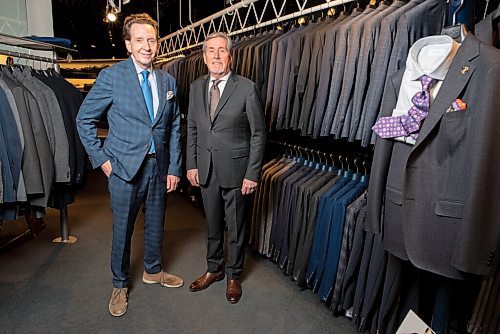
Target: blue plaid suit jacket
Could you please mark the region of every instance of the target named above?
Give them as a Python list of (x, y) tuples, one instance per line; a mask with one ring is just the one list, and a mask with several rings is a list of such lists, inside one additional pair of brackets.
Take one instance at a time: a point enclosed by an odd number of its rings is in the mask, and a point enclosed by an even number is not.
[[(180, 127), (180, 114), (176, 98), (176, 87), (174, 78), (165, 72), (155, 69), (158, 90), (159, 102), (157, 114), (153, 122), (150, 119), (132, 58), (125, 60), (101, 71), (94, 85), (81, 106), (77, 118), (77, 127), (82, 142), (88, 154), (93, 167), (97, 168), (109, 159), (112, 164), (113, 173), (126, 181), (130, 181), (137, 173), (148, 151), (153, 136), (156, 152), (156, 158), (160, 174), (163, 179), (168, 175), (181, 176)], [(110, 130), (103, 144), (98, 138), (96, 124), (106, 114)]]

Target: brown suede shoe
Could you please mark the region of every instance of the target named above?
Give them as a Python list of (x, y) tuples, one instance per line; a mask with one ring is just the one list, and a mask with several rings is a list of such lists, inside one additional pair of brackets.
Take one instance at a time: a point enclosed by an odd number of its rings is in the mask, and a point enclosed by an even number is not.
[(226, 297), (228, 302), (232, 304), (236, 304), (240, 299), (242, 294), (241, 284), (239, 280), (237, 279), (228, 279), (227, 282), (227, 288)]
[(184, 283), (181, 277), (170, 274), (163, 270), (158, 273), (154, 274), (150, 274), (145, 271), (143, 273), (143, 277), (142, 279), (144, 283), (151, 284), (159, 284), (166, 287), (173, 288), (181, 287)]
[(218, 282), (224, 279), (225, 275), (225, 271), (220, 271), (215, 273), (211, 273), (207, 271), (206, 273), (198, 278), (190, 285), (189, 290), (192, 292), (200, 291), (205, 289), (209, 287), (212, 283), (217, 282)]
[(124, 315), (127, 309), (128, 303), (127, 301), (128, 297), (128, 288), (113, 288), (112, 295), (108, 307), (110, 312), (112, 316), (118, 317)]

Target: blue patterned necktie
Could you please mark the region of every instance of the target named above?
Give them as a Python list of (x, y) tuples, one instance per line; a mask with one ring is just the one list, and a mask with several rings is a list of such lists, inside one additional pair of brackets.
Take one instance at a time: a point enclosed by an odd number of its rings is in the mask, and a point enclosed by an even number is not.
[[(148, 77), (150, 73), (148, 70), (144, 70), (141, 72), (142, 78), (141, 86), (142, 90), (142, 91), (148, 111), (151, 121), (152, 122), (154, 121), (153, 100), (152, 92), (150, 83), (148, 79)], [(152, 140), (151, 146), (149, 152), (149, 153), (153, 153), (155, 152), (154, 141)]]

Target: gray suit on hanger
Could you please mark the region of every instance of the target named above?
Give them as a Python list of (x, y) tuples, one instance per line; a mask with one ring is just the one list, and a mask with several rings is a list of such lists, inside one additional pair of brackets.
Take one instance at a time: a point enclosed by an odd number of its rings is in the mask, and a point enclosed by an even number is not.
[[(18, 132), (21, 148), (21, 152), (23, 152), (25, 144), (24, 141), (24, 137), (18, 110), (15, 99), (11, 90), (1, 78), (0, 75), (0, 88), (4, 91), (15, 121)], [(26, 189), (25, 185), (23, 171), (21, 167), (18, 183), (17, 194), (17, 200), (23, 202), (27, 201)]]
[(363, 111), (364, 101), (369, 86), (373, 60), (376, 49), (380, 31), (381, 23), (385, 17), (405, 4), (405, 2), (397, 0), (389, 6), (383, 3), (378, 6), (384, 9), (370, 18), (365, 24), (359, 55), (358, 68), (357, 68), (353, 95), (352, 100), (352, 112), (349, 139), (349, 141), (354, 141), (354, 139), (362, 139), (355, 136), (359, 125), (362, 127), (363, 123), (363, 115), (366, 115)]
[(331, 81), (331, 74), (333, 69), (335, 57), (335, 44), (338, 33), (343, 25), (350, 21), (353, 17), (349, 16), (344, 13), (339, 16), (335, 23), (326, 33), (325, 40), (321, 62), (318, 86), (315, 97), (314, 122), (312, 128), (312, 133), (314, 138), (319, 138), (321, 131), (321, 127), (325, 113), (327, 103), (329, 98), (328, 93), (330, 89)]
[(387, 16), (382, 20), (380, 34), (372, 66), (372, 72), (370, 76), (370, 83), (366, 97), (363, 105), (363, 109), (366, 114), (363, 129), (361, 141), (362, 146), (369, 146), (372, 132), (371, 128), (374, 124), (379, 111), (380, 105), (384, 91), (384, 85), (387, 77), (394, 73), (388, 71), (388, 66), (395, 38), (397, 22), (401, 15), (411, 8), (414, 7), (423, 0), (412, 0)]
[(17, 80), (20, 82), (35, 96), (44, 125), (49, 142), (52, 154), (52, 159), (55, 169), (55, 181), (60, 182), (64, 182), (69, 181), (69, 149), (67, 135), (66, 135), (61, 112), (57, 100), (50, 89), (39, 81), (31, 76), (28, 69), (22, 71), (18, 68), (14, 68), (14, 74)]
[(349, 16), (353, 18), (352, 20), (343, 23), (337, 35), (335, 43), (335, 59), (333, 67), (332, 74), (330, 78), (331, 84), (328, 96), (328, 101), (322, 122), (321, 133), (322, 136), (328, 136), (335, 116), (339, 96), (342, 89), (342, 80), (344, 72), (347, 52), (347, 45), (348, 37), (354, 24), (369, 11), (374, 9), (369, 8), (362, 12), (356, 10)]
[(344, 121), (348, 121), (347, 119), (348, 107), (353, 105), (351, 103), (352, 90), (354, 86), (354, 82), (359, 55), (365, 23), (372, 17), (385, 8), (384, 6), (380, 6), (375, 9), (367, 7), (364, 12), (365, 14), (357, 19), (353, 24), (347, 42), (347, 50), (345, 67), (343, 73), (342, 87), (338, 102), (337, 109), (330, 132), (332, 134), (336, 134), (335, 138), (340, 138)]
[[(495, 142), (500, 124), (498, 113), (498, 103), (500, 75), (500, 51), (482, 43), (472, 34), (468, 34), (453, 60), (443, 83), (435, 99), (432, 103), (415, 145), (410, 145), (389, 139), (377, 138), (368, 197), (367, 225), (371, 231), (379, 232), (383, 229), (384, 246), (393, 254), (403, 259), (408, 259), (417, 267), (447, 277), (460, 279), (467, 277), (467, 273), (488, 275), (498, 262), (500, 251), (500, 207), (491, 205), (491, 194), (500, 193), (500, 177), (496, 166), (500, 165), (500, 146)], [(402, 76), (401, 70), (387, 81), (381, 116), (391, 115), (397, 99)], [(456, 98), (462, 99), (468, 105), (465, 110), (446, 112)]]
[[(23, 125), (25, 137), (25, 157), (28, 145), (26, 140), (28, 139), (30, 130), (24, 125), (30, 125), (36, 148), (36, 157), (33, 153), (29, 155), (33, 164), (31, 174), (25, 171), (26, 183), (29, 189), (33, 189), (33, 193), (29, 190), (28, 195), (28, 200), (30, 204), (35, 206), (46, 207), (49, 199), (51, 189), (54, 179), (54, 160), (47, 131), (36, 97), (32, 94), (33, 92), (29, 89), (9, 71), (5, 68), (4, 73), (10, 79), (11, 84), (19, 87), (18, 92), (22, 92), (26, 106), (24, 110), (18, 103), (18, 110), (20, 113), (20, 118)], [(38, 167), (40, 171), (38, 175)], [(22, 112), (26, 110), (26, 113)]]

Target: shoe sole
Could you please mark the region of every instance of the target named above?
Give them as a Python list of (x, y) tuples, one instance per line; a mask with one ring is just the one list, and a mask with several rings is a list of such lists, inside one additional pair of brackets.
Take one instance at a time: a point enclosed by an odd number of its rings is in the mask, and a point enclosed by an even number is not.
[(110, 313), (113, 317), (118, 317), (122, 316), (126, 313), (127, 309), (127, 308), (121, 313), (112, 313), (110, 309), (108, 307), (108, 309)]
[(225, 277), (225, 275), (222, 275), (222, 276), (214, 280), (211, 284), (206, 287), (198, 289), (192, 289), (190, 286), (189, 289), (191, 292), (196, 292), (201, 291), (206, 289), (212, 284), (216, 282), (218, 282), (222, 281)]
[(148, 280), (144, 278), (143, 277), (142, 281), (147, 284), (159, 284), (165, 287), (172, 288), (176, 288), (181, 287), (185, 284), (183, 283), (176, 285), (170, 285), (166, 283), (162, 283), (155, 281)]

